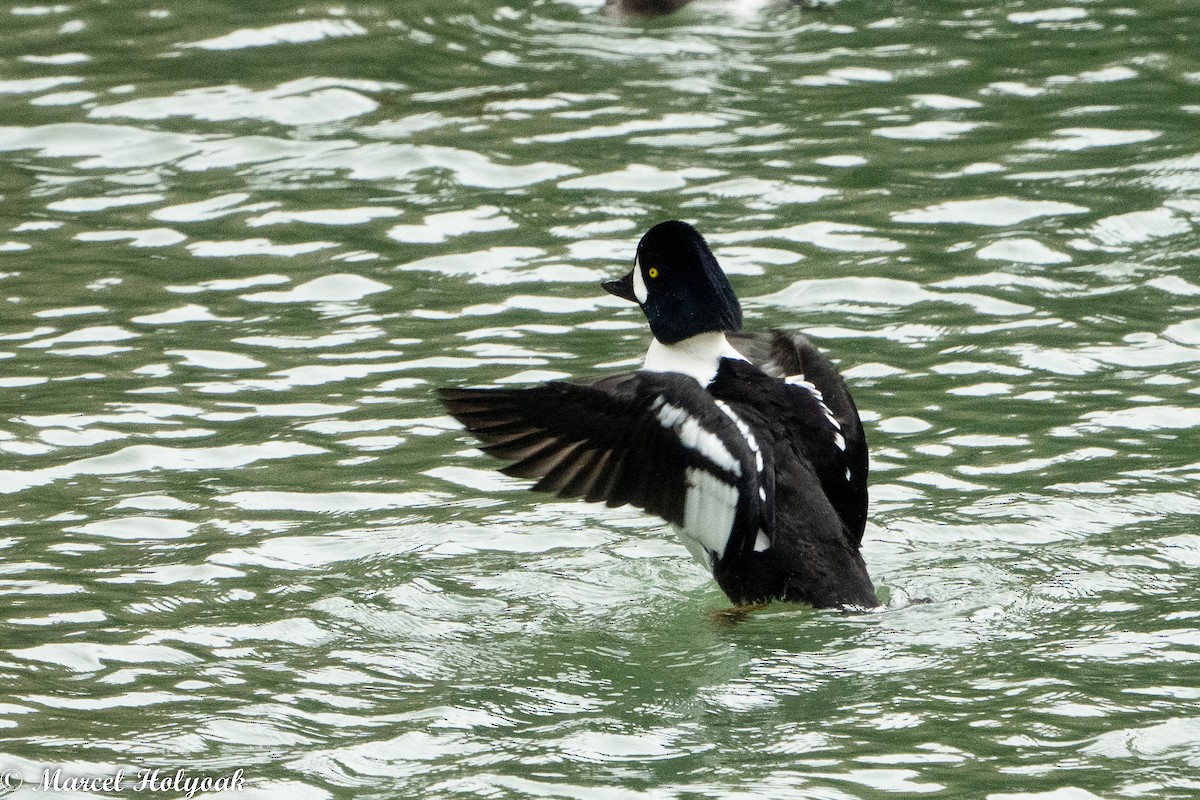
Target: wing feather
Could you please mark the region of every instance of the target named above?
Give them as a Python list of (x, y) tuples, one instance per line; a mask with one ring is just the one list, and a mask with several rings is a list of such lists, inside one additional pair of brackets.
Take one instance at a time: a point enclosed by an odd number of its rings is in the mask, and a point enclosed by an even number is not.
[[(569, 486), (582, 474), (588, 473), (593, 467), (598, 455), (596, 450), (589, 446), (582, 446), (581, 452), (575, 453), (574, 457), (565, 459), (555, 467), (547, 472), (532, 488), (536, 491), (570, 494), (563, 491)], [(580, 494), (575, 492), (575, 497)]]
[[(787, 390), (792, 402), (780, 410), (781, 417), (788, 420), (793, 430), (799, 431), (808, 457), (812, 461), (823, 491), (842, 520), (853, 543), (860, 544), (865, 526), (868, 502), (867, 485), (869, 459), (864, 430), (855, 404), (840, 374), (805, 336), (773, 329), (769, 335), (739, 334), (732, 338), (735, 346), (762, 370), (773, 377), (799, 379)], [(805, 388), (804, 383), (810, 384), (817, 392)]]
[[(689, 470), (700, 470), (754, 500), (756, 514), (759, 501), (754, 455), (741, 433), (694, 379), (680, 374), (641, 372), (607, 378), (590, 385), (553, 382), (525, 389), (443, 389), (438, 392), (448, 411), (484, 443), (485, 452), (514, 462), (501, 470), (511, 476), (538, 479), (533, 489), (615, 506), (632, 504), (677, 525), (685, 524)], [(683, 412), (665, 415), (659, 410), (666, 404)]]
[(517, 462), (501, 470), (512, 477), (539, 478), (551, 473), (561, 465), (570, 463), (575, 452), (582, 447), (583, 442), (565, 443), (558, 439), (547, 439)]

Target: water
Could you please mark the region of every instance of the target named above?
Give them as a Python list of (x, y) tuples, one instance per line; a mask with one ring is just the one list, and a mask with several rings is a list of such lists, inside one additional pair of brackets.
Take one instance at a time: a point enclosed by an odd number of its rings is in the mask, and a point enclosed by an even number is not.
[[(216, 778), (244, 769), (245, 790), (205, 796), (324, 798), (873, 798), (892, 795), (1056, 800), (1193, 797), (1200, 789), (1200, 533), (1196, 431), (1200, 424), (1200, 68), (1195, 17), (1184, 2), (840, 3), (811, 10), (768, 4), (699, 3), (672, 18), (629, 23), (602, 15), (598, 2), (406, 2), (346, 5), (68, 3), (0, 8), (0, 465), (3, 626), (0, 766), (21, 771), (29, 798), (49, 767), (92, 779), (150, 769)], [(707, 232), (745, 303), (750, 327), (803, 329), (840, 361), (863, 414), (873, 452), (872, 513), (863, 551), (889, 611), (852, 616), (778, 605), (736, 623), (719, 616), (725, 599), (658, 523), (639, 514), (532, 495), (498, 474), (432, 400), (432, 387), (590, 376), (635, 364), (646, 344), (643, 320), (596, 285), (626, 268), (643, 229), (678, 216)], [(63, 797), (143, 795), (125, 791), (49, 791)]]

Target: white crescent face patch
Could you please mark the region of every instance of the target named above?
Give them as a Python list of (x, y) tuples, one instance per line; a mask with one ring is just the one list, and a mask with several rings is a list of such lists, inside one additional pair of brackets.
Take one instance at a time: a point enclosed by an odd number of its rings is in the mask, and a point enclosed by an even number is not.
[(633, 289), (635, 296), (640, 304), (645, 304), (648, 298), (648, 293), (641, 270), (640, 261), (635, 258), (633, 273)]

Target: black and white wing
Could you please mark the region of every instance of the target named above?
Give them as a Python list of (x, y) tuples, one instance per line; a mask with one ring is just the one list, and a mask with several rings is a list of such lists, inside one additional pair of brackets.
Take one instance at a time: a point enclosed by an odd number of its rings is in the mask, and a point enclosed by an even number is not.
[(694, 379), (680, 374), (639, 372), (610, 377), (589, 385), (555, 382), (525, 389), (440, 389), (439, 394), (448, 411), (485, 444), (484, 451), (513, 463), (501, 470), (509, 476), (538, 479), (533, 489), (615, 506), (630, 504), (671, 522), (687, 540), (690, 535), (711, 557), (722, 558), (728, 545), (742, 553), (753, 550), (760, 529), (769, 537), (769, 519), (763, 519), (766, 494), (760, 492), (763, 454), (750, 444), (736, 423)]
[(729, 338), (734, 346), (764, 372), (794, 387), (791, 393), (795, 402), (793, 419), (804, 429), (804, 440), (824, 491), (856, 544), (860, 543), (865, 526), (868, 505), (867, 482), (869, 463), (867, 444), (857, 408), (840, 374), (805, 336), (773, 329), (769, 335), (735, 334)]

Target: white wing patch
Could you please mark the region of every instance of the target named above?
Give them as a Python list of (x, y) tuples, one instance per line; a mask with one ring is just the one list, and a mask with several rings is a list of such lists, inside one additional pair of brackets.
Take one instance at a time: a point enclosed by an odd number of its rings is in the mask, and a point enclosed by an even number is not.
[(703, 469), (689, 468), (685, 473), (687, 488), (685, 498), (684, 525), (673, 527), (693, 557), (711, 571), (714, 558), (719, 560), (723, 557), (734, 522), (738, 500), (737, 487), (729, 484)]
[(806, 389), (816, 400), (825, 417), (834, 430), (834, 444), (842, 451), (846, 451), (846, 444), (841, 425), (824, 401), (822, 392), (802, 374), (785, 377), (785, 383)]
[(718, 466), (737, 477), (741, 477), (742, 473), (741, 464), (737, 461), (717, 435), (703, 428), (697, 419), (684, 409), (666, 402), (663, 398), (658, 398), (651, 407), (660, 423), (665, 428), (674, 430), (682, 445), (701, 454)]
[(714, 401), (718, 408), (733, 421), (755, 456), (757, 471), (761, 474), (764, 469), (764, 463), (760, 447), (755, 436), (749, 427), (739, 415), (723, 401), (718, 399)]
[(760, 529), (757, 534), (754, 546), (753, 548), (755, 552), (761, 552), (769, 549), (770, 545), (769, 537)]
[[(702, 427), (698, 419), (685, 409), (658, 398), (651, 407), (662, 426), (675, 432), (683, 446), (702, 455), (725, 472), (734, 483), (701, 467), (690, 467), (685, 472), (686, 492), (684, 500), (684, 520), (682, 525), (671, 525), (696, 560), (711, 571), (715, 562), (723, 559), (734, 524), (739, 500), (739, 491), (735, 481), (743, 475), (741, 464), (716, 434)], [(716, 406), (733, 422), (755, 456), (755, 464), (760, 477), (765, 467), (761, 447), (749, 425), (725, 402), (715, 399)], [(770, 547), (771, 541), (761, 529), (755, 539), (754, 550), (760, 552)], [(758, 490), (761, 501), (766, 502), (765, 489), (760, 485)]]
[[(755, 455), (756, 469), (761, 479), (765, 466), (760, 446), (755, 436), (749, 426), (727, 403), (719, 399), (714, 402), (734, 423), (752, 451)], [(757, 553), (770, 548), (770, 538), (760, 529), (756, 537), (754, 549)], [(767, 497), (764, 486), (760, 484), (758, 488), (758, 494), (761, 502), (766, 503)]]

